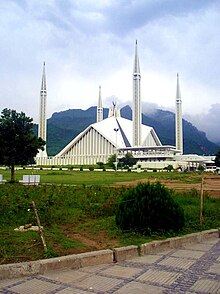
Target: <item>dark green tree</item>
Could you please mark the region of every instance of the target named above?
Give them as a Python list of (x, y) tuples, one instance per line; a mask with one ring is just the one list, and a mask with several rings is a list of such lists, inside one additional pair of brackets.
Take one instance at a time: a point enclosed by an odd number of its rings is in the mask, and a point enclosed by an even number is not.
[(96, 163), (100, 169), (103, 169), (104, 167), (104, 163), (102, 162), (98, 162)]
[(108, 159), (108, 162), (107, 163), (109, 167), (114, 168), (115, 168), (116, 156), (116, 154), (111, 155)]
[(126, 157), (124, 157), (119, 161), (121, 162), (125, 165), (130, 167), (136, 164), (138, 160), (137, 159), (133, 157), (132, 153), (129, 153), (129, 152), (124, 156)]
[(215, 160), (215, 165), (218, 167), (220, 167), (220, 148), (217, 153), (214, 155), (216, 155)]
[(204, 166), (200, 164), (198, 167), (198, 171), (202, 172), (206, 169), (205, 168)]
[(164, 170), (168, 170), (166, 171), (170, 172), (174, 169), (173, 166), (174, 165), (169, 165), (165, 167)]
[(33, 119), (28, 117), (22, 112), (18, 114), (15, 110), (7, 109), (7, 108), (2, 111), (0, 118), (0, 164), (2, 164), (10, 167), (11, 171), (11, 182), (15, 182), (15, 175), (14, 171), (15, 169), (15, 165), (24, 165), (34, 163), (34, 159), (39, 149), (44, 150), (45, 141), (37, 137), (33, 132)]
[(171, 191), (162, 185), (158, 182), (153, 184), (149, 183), (140, 183), (135, 187), (127, 191), (122, 195), (121, 202), (116, 210), (116, 225), (123, 230), (130, 230), (138, 232), (145, 234), (150, 234), (151, 232), (164, 231), (177, 231), (181, 229), (184, 225), (184, 213), (182, 208), (176, 203), (172, 197)]

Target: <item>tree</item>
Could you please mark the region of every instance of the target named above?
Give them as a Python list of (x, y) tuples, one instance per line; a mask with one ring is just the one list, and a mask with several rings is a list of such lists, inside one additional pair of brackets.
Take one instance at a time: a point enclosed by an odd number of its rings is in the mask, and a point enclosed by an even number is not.
[(124, 157), (119, 161), (122, 162), (123, 162), (123, 164), (130, 167), (136, 164), (138, 160), (137, 159), (133, 157), (132, 153), (128, 153), (130, 152), (126, 153), (125, 157)]
[(104, 167), (104, 163), (102, 162), (98, 162), (96, 163), (100, 169), (103, 169)]
[(171, 191), (158, 182), (153, 184), (149, 183), (139, 183), (136, 187), (132, 188), (125, 192), (122, 196), (121, 201), (116, 210), (116, 225), (124, 231), (129, 230), (145, 234), (148, 234), (152, 232), (167, 231), (177, 231), (181, 229), (184, 225), (184, 212), (177, 202), (174, 201)]
[(215, 160), (215, 165), (218, 167), (220, 167), (220, 148), (217, 153), (214, 155), (216, 155)]
[(200, 164), (198, 167), (198, 171), (202, 172), (206, 169), (205, 168), (204, 166)]
[(2, 111), (0, 118), (0, 164), (8, 165), (11, 169), (11, 182), (15, 182), (15, 178), (14, 171), (15, 165), (23, 165), (27, 164), (34, 163), (34, 159), (39, 149), (44, 150), (45, 141), (35, 135), (32, 130), (33, 128), (33, 119), (28, 117), (22, 112), (18, 114), (15, 110), (7, 109), (7, 108)]
[(168, 170), (166, 171), (170, 172), (174, 169), (173, 166), (174, 165), (169, 165), (165, 167), (164, 170)]
[(108, 159), (108, 162), (107, 163), (109, 167), (114, 168), (115, 168), (116, 156), (116, 154), (111, 155)]

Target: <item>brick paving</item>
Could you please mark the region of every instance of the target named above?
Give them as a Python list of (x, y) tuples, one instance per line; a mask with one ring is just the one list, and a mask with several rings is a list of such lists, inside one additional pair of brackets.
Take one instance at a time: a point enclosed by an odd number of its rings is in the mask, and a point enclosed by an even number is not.
[(149, 293), (154, 294), (161, 293), (165, 294), (178, 293), (196, 294), (216, 293), (220, 293), (220, 239), (215, 238), (203, 241), (199, 243), (187, 245), (179, 249), (174, 249), (147, 255), (116, 263), (93, 266), (82, 268), (78, 270), (61, 270), (48, 273), (43, 275), (39, 275), (9, 280), (0, 280), (0, 293), (9, 294), (30, 294), (47, 294), (68, 294), (109, 293), (125, 294)]

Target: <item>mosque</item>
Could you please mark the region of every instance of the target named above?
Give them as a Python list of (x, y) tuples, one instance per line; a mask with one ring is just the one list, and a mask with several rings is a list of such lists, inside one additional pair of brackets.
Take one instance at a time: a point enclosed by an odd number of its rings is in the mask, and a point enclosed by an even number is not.
[[(175, 130), (176, 146), (166, 145), (162, 145), (154, 129), (151, 127), (142, 124), (141, 84), (141, 77), (137, 44), (136, 40), (133, 74), (133, 92), (132, 115), (132, 120), (125, 119), (120, 116), (120, 110), (118, 110), (115, 101), (109, 112), (108, 118), (103, 119), (103, 110), (101, 92), (101, 87), (99, 87), (99, 95), (97, 109), (97, 121), (89, 126), (77, 136), (65, 147), (56, 155), (52, 157), (47, 156), (46, 149), (38, 153), (36, 157), (36, 165), (93, 165), (99, 162), (106, 163), (111, 155), (116, 154), (116, 161), (125, 156), (126, 153), (131, 153), (138, 160), (137, 164), (144, 168), (164, 168), (171, 164), (175, 168), (181, 168), (183, 169), (208, 162), (212, 158), (196, 155), (183, 155), (183, 141), (182, 118), (182, 104), (180, 92), (179, 76), (177, 73), (176, 107), (175, 124)], [(38, 136), (46, 141), (46, 102), (47, 94), (46, 85), (45, 62), (43, 68), (42, 81), (40, 95), (40, 108), (38, 132)]]

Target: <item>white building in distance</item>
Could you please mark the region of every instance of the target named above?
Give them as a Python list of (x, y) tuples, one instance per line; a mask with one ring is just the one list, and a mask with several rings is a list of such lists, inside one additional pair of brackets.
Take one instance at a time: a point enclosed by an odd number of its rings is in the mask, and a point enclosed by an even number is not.
[[(103, 119), (103, 109), (101, 95), (101, 85), (99, 88), (99, 95), (98, 99), (96, 123), (90, 125), (70, 142), (70, 143), (54, 157), (42, 156), (36, 158), (37, 165), (93, 165), (99, 162), (106, 163), (111, 155), (116, 154), (118, 159), (124, 157), (126, 153), (132, 153), (134, 157), (138, 159), (138, 163), (144, 168), (155, 169), (164, 168), (171, 164), (175, 168), (179, 167), (183, 169), (187, 167), (204, 163), (205, 160), (211, 160), (197, 155), (183, 155), (182, 109), (182, 103), (180, 94), (179, 77), (177, 73), (176, 111), (176, 146), (162, 145), (154, 129), (153, 128), (142, 124), (141, 89), (141, 78), (139, 60), (136, 40), (135, 49), (135, 55), (133, 73), (133, 92), (132, 121), (121, 117), (120, 112), (113, 101), (113, 107), (109, 111), (108, 118)], [(45, 88), (42, 95), (46, 93), (46, 81)], [(45, 70), (44, 68), (43, 76), (45, 80)], [(40, 111), (44, 111), (43, 105)], [(43, 124), (41, 121), (39, 125)]]

